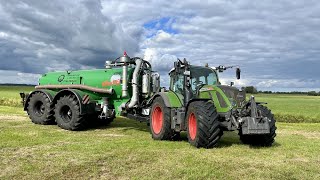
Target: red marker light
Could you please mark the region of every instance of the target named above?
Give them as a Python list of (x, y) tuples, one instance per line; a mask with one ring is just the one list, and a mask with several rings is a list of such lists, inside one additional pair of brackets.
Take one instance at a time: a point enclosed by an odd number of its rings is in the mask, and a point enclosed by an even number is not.
[(122, 56), (127, 56), (126, 50), (125, 52), (124, 50), (124, 55)]

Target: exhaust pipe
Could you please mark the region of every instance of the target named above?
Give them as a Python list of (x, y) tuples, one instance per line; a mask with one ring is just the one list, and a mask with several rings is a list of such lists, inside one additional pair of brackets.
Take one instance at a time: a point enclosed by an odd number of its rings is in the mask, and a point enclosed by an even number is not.
[(128, 89), (127, 85), (128, 87), (127, 78), (128, 66), (128, 62), (130, 62), (130, 58), (127, 54), (125, 50), (123, 57), (122, 55), (119, 59), (121, 63), (125, 63), (123, 65), (122, 83), (122, 97), (127, 97), (128, 95)]
[(122, 82), (122, 97), (126, 97), (128, 96), (127, 77), (128, 65), (125, 63), (123, 67)]
[(135, 69), (133, 73), (132, 82), (132, 97), (128, 105), (127, 104), (127, 108), (131, 108), (135, 106), (137, 104), (139, 95), (138, 82), (138, 78), (139, 72), (143, 63), (144, 62), (140, 59), (137, 59), (136, 61), (136, 65)]

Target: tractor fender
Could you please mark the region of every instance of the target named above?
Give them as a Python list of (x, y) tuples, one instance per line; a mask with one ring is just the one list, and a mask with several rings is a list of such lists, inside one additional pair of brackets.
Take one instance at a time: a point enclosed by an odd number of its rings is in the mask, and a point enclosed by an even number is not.
[[(186, 109), (185, 113), (186, 112), (187, 115), (189, 106), (192, 102), (199, 101), (204, 101), (202, 102), (211, 101), (209, 100), (214, 101), (212, 99), (208, 99), (198, 98), (193, 98), (195, 99), (191, 99), (188, 103)], [(186, 116), (185, 118), (187, 118)]]
[(56, 92), (51, 90), (43, 89), (38, 89), (34, 91), (33, 91), (30, 93), (29, 94), (26, 99), (24, 105), (24, 111), (26, 111), (28, 106), (28, 102), (29, 102), (32, 95), (38, 92), (44, 93), (47, 96), (51, 103), (52, 103), (53, 99), (54, 99), (53, 97), (55, 96)]
[(164, 102), (166, 107), (173, 108), (183, 107), (182, 106), (182, 105), (181, 101), (177, 95), (173, 92), (172, 91), (168, 91), (166, 92), (161, 92), (157, 93), (150, 98), (147, 103), (149, 105), (151, 105), (153, 101), (156, 97), (160, 97), (162, 98)]
[(90, 103), (89, 105), (85, 104), (82, 103), (83, 97), (85, 95), (82, 91), (75, 89), (63, 89), (57, 93), (53, 99), (52, 104), (56, 104), (58, 100), (62, 97), (66, 95), (74, 95), (77, 99), (79, 103), (80, 109), (80, 114), (85, 114), (94, 112), (94, 106), (90, 106)]

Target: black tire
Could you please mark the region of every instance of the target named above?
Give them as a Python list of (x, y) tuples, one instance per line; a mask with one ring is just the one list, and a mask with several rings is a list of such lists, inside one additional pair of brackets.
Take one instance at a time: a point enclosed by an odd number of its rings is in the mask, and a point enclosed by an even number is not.
[(219, 140), (222, 135), (222, 132), (220, 128), (220, 124), (218, 118), (218, 114), (215, 107), (213, 103), (209, 101), (198, 101), (190, 103), (188, 110), (186, 121), (188, 140), (190, 144), (196, 147), (212, 148), (212, 147), (216, 146)]
[(69, 96), (64, 96), (59, 99), (55, 105), (55, 118), (58, 126), (62, 128), (63, 129), (75, 131), (78, 130), (82, 130), (88, 127), (87, 122), (85, 116), (80, 114), (80, 104), (76, 97), (73, 95), (67, 95)]
[(55, 123), (54, 118), (54, 113), (52, 108), (51, 107), (51, 103), (47, 95), (41, 92), (37, 92), (33, 94), (32, 94), (29, 101), (28, 100), (27, 112), (32, 122), (36, 124), (40, 124), (44, 125), (53, 124)]
[(150, 115), (150, 128), (152, 136), (153, 139), (158, 140), (170, 140), (174, 137), (175, 133), (174, 132), (171, 128), (171, 121), (170, 108), (166, 107), (162, 98), (160, 97), (156, 97), (153, 102)]
[(269, 134), (261, 135), (243, 135), (240, 127), (239, 133), (240, 139), (244, 144), (248, 144), (256, 146), (266, 146), (264, 147), (272, 146), (274, 139), (276, 136), (276, 129), (277, 129), (275, 125), (276, 119), (275, 121), (274, 116), (271, 111), (271, 110), (266, 107), (261, 105), (257, 105), (258, 112), (259, 111), (260, 111), (262, 116), (265, 117), (266, 117), (272, 121), (270, 123), (269, 121), (270, 128), (270, 132)]

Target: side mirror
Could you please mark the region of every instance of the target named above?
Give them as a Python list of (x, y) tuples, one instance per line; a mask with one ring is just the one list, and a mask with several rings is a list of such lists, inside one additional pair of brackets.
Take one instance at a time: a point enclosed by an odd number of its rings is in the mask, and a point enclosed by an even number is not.
[(237, 68), (236, 71), (236, 78), (239, 79), (240, 79), (240, 76), (241, 72), (240, 68)]

